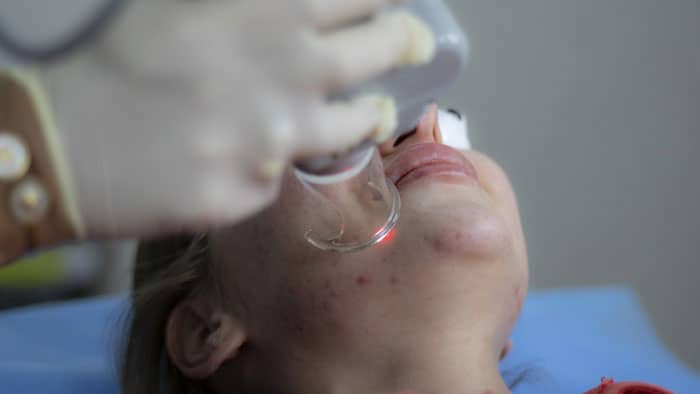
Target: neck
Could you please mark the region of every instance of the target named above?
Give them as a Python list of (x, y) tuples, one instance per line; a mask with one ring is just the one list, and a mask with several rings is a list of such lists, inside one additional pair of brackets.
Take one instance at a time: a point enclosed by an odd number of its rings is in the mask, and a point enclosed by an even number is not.
[[(314, 394), (353, 394), (357, 393), (378, 394), (448, 394), (452, 393), (479, 394), (511, 394), (500, 373), (499, 366), (499, 355), (492, 346), (484, 346), (480, 349), (472, 343), (464, 345), (463, 351), (459, 351), (453, 346), (440, 346), (434, 342), (431, 347), (415, 346), (409, 354), (389, 352), (359, 362), (351, 357), (345, 357), (339, 362), (329, 362), (325, 360), (305, 359), (294, 368), (285, 372), (284, 378), (263, 382), (257, 380), (248, 384), (237, 384), (236, 387), (247, 387), (240, 392), (265, 392), (285, 394), (293, 393)], [(215, 392), (224, 393), (223, 387)], [(494, 343), (482, 340), (481, 344)], [(420, 351), (421, 347), (430, 351)], [(260, 368), (269, 372), (269, 368)], [(265, 386), (269, 389), (261, 390)]]
[(447, 355), (439, 355), (426, 363), (409, 369), (397, 379), (399, 388), (393, 392), (404, 390), (404, 394), (430, 394), (453, 393), (496, 394), (511, 394), (500, 373), (498, 356), (491, 351), (482, 353), (478, 357), (471, 353), (469, 359)]
[[(370, 367), (371, 362), (357, 368), (345, 365), (325, 375), (329, 380), (315, 387), (317, 393), (351, 394), (359, 392), (377, 394), (447, 394), (451, 393), (480, 394), (511, 394), (500, 373), (498, 355), (492, 348), (477, 352), (474, 346), (464, 346), (469, 350), (468, 354), (454, 351), (454, 347), (439, 352), (440, 347), (435, 347), (429, 352), (421, 352), (422, 357), (400, 357), (393, 360), (386, 360)], [(307, 388), (299, 392), (310, 393)]]

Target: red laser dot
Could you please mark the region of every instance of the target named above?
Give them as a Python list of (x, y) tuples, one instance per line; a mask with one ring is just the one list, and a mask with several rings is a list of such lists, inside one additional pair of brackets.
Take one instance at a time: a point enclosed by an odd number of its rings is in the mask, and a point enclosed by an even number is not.
[[(384, 244), (390, 242), (394, 237), (396, 233), (396, 229), (394, 228), (389, 231), (378, 240), (379, 243)], [(379, 229), (376, 234), (377, 234), (383, 230)]]

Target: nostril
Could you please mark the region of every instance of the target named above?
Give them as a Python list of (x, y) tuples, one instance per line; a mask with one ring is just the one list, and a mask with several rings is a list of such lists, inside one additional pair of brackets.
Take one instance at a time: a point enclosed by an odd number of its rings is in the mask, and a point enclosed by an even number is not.
[(417, 128), (416, 128), (411, 131), (397, 138), (393, 146), (396, 147), (398, 146), (408, 138), (413, 135), (417, 132)]

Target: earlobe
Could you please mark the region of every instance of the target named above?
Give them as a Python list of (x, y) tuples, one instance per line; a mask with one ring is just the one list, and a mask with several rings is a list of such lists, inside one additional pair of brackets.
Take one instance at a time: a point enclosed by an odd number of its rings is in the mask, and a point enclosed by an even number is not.
[(184, 300), (174, 307), (170, 314), (166, 327), (166, 344), (169, 357), (175, 365), (185, 376), (195, 379), (204, 379), (215, 373), (224, 362), (235, 358), (246, 339), (245, 332), (242, 325), (238, 319), (227, 313), (213, 309), (207, 305), (201, 300)]

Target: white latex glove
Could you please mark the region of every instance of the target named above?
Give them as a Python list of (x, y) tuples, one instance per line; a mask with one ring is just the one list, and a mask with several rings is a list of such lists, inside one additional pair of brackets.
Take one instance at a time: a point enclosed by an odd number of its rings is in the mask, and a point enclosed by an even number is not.
[[(134, 0), (98, 41), (62, 62), (44, 69), (42, 78), (55, 112), (60, 145), (65, 149), (66, 169), (87, 236), (144, 236), (182, 230), (196, 230), (230, 223), (252, 214), (273, 200), (278, 190), (278, 181), (288, 161), (302, 156), (342, 150), (373, 134), (378, 139), (390, 136), (397, 121), (391, 98), (360, 97), (348, 102), (327, 103), (324, 98), (331, 92), (347, 87), (398, 66), (428, 62), (434, 54), (434, 38), (428, 27), (414, 16), (404, 13), (383, 14), (368, 19), (395, 0), (270, 0), (206, 1)], [(360, 24), (348, 24), (356, 20), (368, 21)]]

